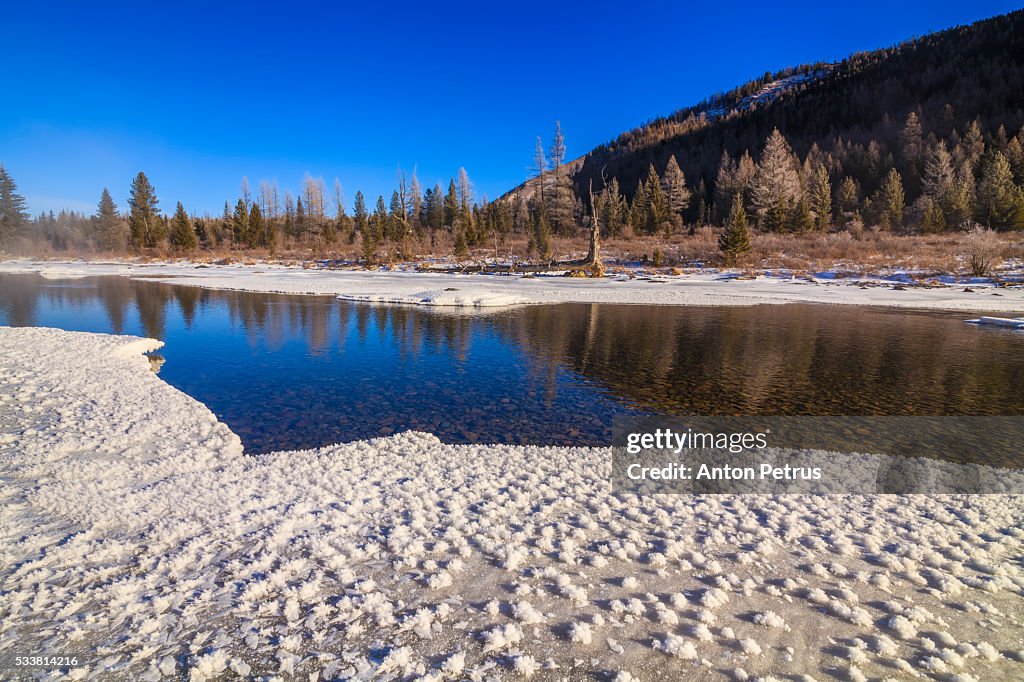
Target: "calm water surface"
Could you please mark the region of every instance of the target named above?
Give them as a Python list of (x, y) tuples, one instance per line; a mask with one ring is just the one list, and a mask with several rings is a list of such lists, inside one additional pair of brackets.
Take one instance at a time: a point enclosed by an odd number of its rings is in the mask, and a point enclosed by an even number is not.
[(410, 307), (348, 304), (329, 297), (291, 296), (208, 290), (113, 277), (50, 281), (34, 275), (0, 275), (0, 325), (57, 327), (63, 329), (141, 335), (165, 340), (161, 378), (209, 406), (255, 452), (307, 447), (416, 429), (434, 432), (444, 441), (556, 444), (608, 444), (613, 417), (637, 413), (737, 415), (1024, 415), (1024, 333), (964, 325), (964, 314), (799, 305), (704, 308), (572, 304), (528, 307), (480, 315)]

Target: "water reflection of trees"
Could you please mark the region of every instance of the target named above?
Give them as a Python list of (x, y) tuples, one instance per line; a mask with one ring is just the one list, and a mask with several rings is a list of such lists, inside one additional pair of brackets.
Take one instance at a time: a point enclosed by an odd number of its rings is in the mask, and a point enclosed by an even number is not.
[(683, 414), (1024, 414), (1024, 354), (1019, 353), (1019, 335), (988, 333), (962, 324), (957, 317), (909, 312), (797, 305), (715, 308), (570, 305), (529, 307), (519, 315), (494, 318), (495, 329), (536, 356), (550, 356), (584, 377), (595, 379), (613, 393), (646, 407)]
[(343, 353), (349, 344), (361, 347), (360, 362), (374, 362), (395, 354), (405, 363), (442, 356), (458, 370), (468, 362), (475, 342), (486, 343), (476, 357), (486, 373), (490, 361), (508, 369), (508, 361), (493, 354), (522, 349), (515, 357), (527, 373), (522, 383), (542, 387), (545, 401), (554, 404), (565, 368), (612, 395), (646, 408), (682, 414), (1024, 414), (1024, 362), (1019, 334), (981, 330), (962, 324), (956, 316), (818, 306), (766, 306), (731, 308), (704, 308), (591, 305), (534, 306), (480, 317), (404, 306), (379, 306), (343, 303), (327, 297), (274, 295), (205, 289), (112, 277), (54, 283), (37, 276), (0, 275), (0, 322), (18, 326), (39, 324), (45, 308), (98, 312), (114, 333), (138, 333), (164, 340), (169, 329), (202, 327), (207, 333), (244, 330), (250, 347), (273, 351), (298, 341), (312, 354)]

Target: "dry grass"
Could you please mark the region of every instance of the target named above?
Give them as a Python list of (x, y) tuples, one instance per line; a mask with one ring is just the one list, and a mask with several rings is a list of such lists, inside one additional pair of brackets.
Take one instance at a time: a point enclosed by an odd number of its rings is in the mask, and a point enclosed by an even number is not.
[[(739, 263), (740, 267), (805, 271), (860, 271), (868, 275), (902, 268), (937, 274), (970, 274), (971, 238), (969, 232), (934, 235), (899, 235), (877, 230), (864, 229), (857, 232), (812, 233), (797, 235), (752, 233), (751, 252)], [(706, 227), (697, 229), (693, 235), (681, 234), (667, 238), (656, 236), (605, 239), (602, 243), (602, 255), (609, 266), (638, 264), (651, 265), (655, 262), (666, 268), (720, 267), (725, 264), (716, 242), (721, 229)], [(285, 244), (274, 251), (217, 249), (196, 251), (189, 255), (193, 260), (240, 262), (267, 260), (296, 264), (319, 260), (359, 261), (363, 257), (359, 240), (352, 244), (340, 242), (326, 248), (311, 248)], [(528, 238), (524, 235), (511, 235), (507, 239), (471, 248), (470, 261), (513, 256), (520, 261), (528, 260)], [(410, 241), (411, 261), (453, 259), (453, 241), (448, 233), (437, 233), (433, 240), (426, 238)], [(995, 261), (1024, 260), (1024, 236), (1014, 232), (993, 235)], [(574, 238), (552, 237), (553, 251), (557, 259), (581, 258), (587, 253), (588, 239), (582, 235)], [(125, 254), (57, 251), (47, 248), (38, 248), (22, 255), (41, 258), (85, 258), (91, 260), (123, 258)], [(145, 259), (164, 259), (182, 256), (165, 247), (145, 253)], [(396, 263), (397, 251), (382, 249), (377, 254), (379, 262)]]

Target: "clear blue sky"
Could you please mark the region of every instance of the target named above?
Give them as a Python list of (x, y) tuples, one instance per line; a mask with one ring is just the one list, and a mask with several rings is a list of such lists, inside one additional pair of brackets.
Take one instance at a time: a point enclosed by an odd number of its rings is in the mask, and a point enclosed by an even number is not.
[(191, 212), (218, 212), (225, 199), (236, 199), (241, 179), (277, 179), (282, 188), (298, 189), (304, 174), (341, 179), (349, 205), (358, 188), (372, 201), (378, 193), (390, 195), (397, 168), (416, 170), (424, 186), (446, 181), (465, 165), (479, 195), (497, 196), (527, 176), (536, 135), (548, 141), (556, 118), (562, 121), (570, 159), (648, 119), (670, 112), (771, 70), (893, 44), (912, 36), (1014, 10), (1014, 2), (740, 2), (585, 2), (576, 7), (543, 3), (332, 3), (317, 7), (304, 3), (76, 2), (9, 2), (2, 12), (3, 97), (0, 101), (0, 160), (13, 175), (33, 212), (67, 207), (91, 212), (104, 185), (123, 208), (132, 176), (143, 169), (153, 182), (165, 211), (180, 199)]

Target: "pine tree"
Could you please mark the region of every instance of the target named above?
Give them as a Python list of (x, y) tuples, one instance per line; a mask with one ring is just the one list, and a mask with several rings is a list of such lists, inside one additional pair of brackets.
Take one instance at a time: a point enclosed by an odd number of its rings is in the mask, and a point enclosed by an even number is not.
[(195, 249), (196, 245), (196, 236), (193, 230), (191, 222), (185, 211), (181, 202), (178, 202), (176, 208), (172, 221), (172, 225), (169, 237), (169, 240), (175, 252), (180, 253), (187, 253)]
[(671, 226), (675, 228), (681, 227), (684, 221), (684, 213), (689, 206), (692, 194), (686, 184), (685, 176), (674, 156), (670, 156), (662, 181), (666, 200), (671, 217)]
[(137, 250), (155, 247), (163, 237), (163, 225), (159, 218), (158, 200), (153, 187), (144, 173), (139, 171), (131, 186), (129, 202), (130, 210), (129, 223), (131, 242), (132, 247)]
[(809, 209), (813, 214), (813, 228), (820, 231), (827, 231), (832, 225), (832, 202), (831, 183), (828, 171), (823, 163), (818, 163), (814, 168), (810, 183), (809, 194)]
[(724, 254), (727, 266), (733, 266), (742, 255), (750, 252), (750, 235), (747, 223), (746, 213), (741, 196), (735, 195), (725, 232), (719, 237), (718, 244), (719, 248)]
[(126, 237), (122, 220), (118, 214), (117, 208), (107, 188), (103, 188), (96, 215), (94, 219), (95, 225), (96, 243), (100, 249), (111, 251), (119, 251), (125, 247)]
[(25, 206), (25, 200), (17, 191), (16, 183), (1, 163), (0, 165), (0, 248), (12, 245), (28, 225), (29, 219)]
[(905, 194), (900, 174), (894, 167), (888, 173), (879, 192), (879, 196), (881, 213), (880, 218), (881, 226), (885, 229), (893, 230), (901, 227), (903, 222), (903, 216), (905, 205)]
[(978, 222), (992, 229), (1002, 230), (1014, 228), (1018, 197), (1018, 188), (1014, 185), (1012, 170), (1006, 157), (1002, 152), (996, 151), (990, 155), (983, 167), (977, 190), (978, 195), (976, 212)]
[(756, 173), (751, 182), (751, 204), (768, 230), (779, 230), (784, 227), (785, 215), (791, 204), (799, 198), (801, 189), (800, 184), (799, 165), (784, 136), (776, 128), (766, 141)]

